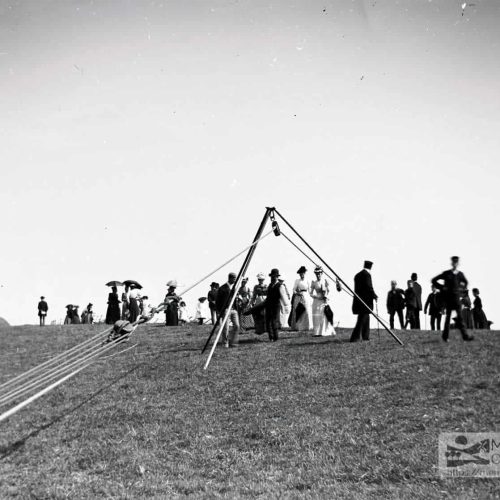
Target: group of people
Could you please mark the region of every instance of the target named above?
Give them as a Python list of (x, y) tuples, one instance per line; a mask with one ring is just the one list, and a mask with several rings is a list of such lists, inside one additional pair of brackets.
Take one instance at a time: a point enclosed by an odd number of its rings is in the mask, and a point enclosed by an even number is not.
[[(258, 335), (268, 332), (271, 343), (279, 339), (279, 330), (286, 325), (293, 331), (312, 331), (315, 336), (336, 336), (330, 299), (333, 287), (339, 292), (346, 288), (353, 297), (352, 312), (358, 317), (350, 338), (351, 342), (370, 339), (370, 315), (379, 316), (374, 306), (378, 299), (373, 287), (371, 273), (373, 262), (365, 260), (363, 268), (354, 278), (354, 290), (342, 285), (338, 279), (332, 284), (325, 276), (323, 269), (318, 265), (314, 270), (314, 279), (308, 280), (306, 266), (299, 267), (291, 292), (275, 267), (269, 274), (269, 285), (264, 273), (259, 273), (253, 289), (248, 284), (248, 278), (244, 278), (233, 298), (233, 288), (237, 280), (236, 273), (229, 273), (227, 282), (220, 286), (215, 282), (211, 283), (207, 296), (198, 298), (195, 320), (201, 325), (210, 320), (214, 325), (223, 317), (228, 316), (222, 335), (222, 342), (228, 347), (238, 345), (240, 332), (253, 328)], [(416, 273), (412, 274), (405, 290), (398, 288), (397, 281), (392, 281), (387, 297), (386, 305), (390, 320), (390, 328), (394, 329), (396, 315), (401, 328), (421, 329), (420, 313), (429, 314), (431, 330), (441, 330), (441, 317), (445, 316), (442, 339), (448, 341), (453, 313), (456, 328), (460, 330), (464, 340), (473, 340), (467, 329), (488, 329), (491, 325), (484, 312), (479, 290), (475, 287), (472, 291), (474, 299), (472, 304), (468, 290), (468, 281), (458, 268), (460, 259), (454, 255), (451, 259), (451, 268), (432, 279), (431, 292), (423, 305), (422, 298), (422, 289)], [(113, 286), (108, 296), (106, 319), (106, 324), (114, 324), (118, 321), (136, 322), (142, 317), (148, 317), (157, 311), (150, 306), (146, 295), (141, 295), (139, 284), (126, 283), (123, 293), (119, 297), (117, 286)], [(166, 326), (177, 326), (190, 320), (185, 302), (177, 293), (177, 282), (172, 280), (167, 283), (167, 291), (163, 305)], [(77, 305), (68, 304), (64, 324), (90, 324), (94, 322), (93, 306), (90, 302), (80, 316)], [(38, 314), (41, 327), (45, 322), (49, 307), (43, 295), (38, 304)]]
[(94, 322), (93, 304), (90, 302), (81, 314), (79, 314), (79, 306), (70, 304), (66, 306), (66, 315), (64, 321), (64, 325), (75, 324), (93, 324)]
[(150, 308), (147, 295), (141, 295), (140, 291), (141, 287), (135, 284), (126, 284), (120, 300), (117, 286), (113, 286), (108, 296), (107, 309), (105, 322), (110, 325), (119, 320), (125, 320), (131, 322), (135, 322), (140, 316), (149, 314)]
[[(248, 278), (243, 279), (231, 304), (231, 293), (238, 276), (234, 273), (229, 273), (227, 282), (221, 286), (215, 282), (211, 284), (207, 299), (213, 325), (227, 313), (228, 318), (222, 336), (222, 341), (226, 347), (237, 346), (240, 332), (252, 328), (258, 336), (267, 332), (271, 342), (276, 342), (279, 338), (279, 330), (287, 324), (293, 331), (306, 331), (313, 330), (315, 336), (330, 336), (336, 334), (333, 322), (333, 313), (328, 303), (332, 285), (324, 276), (323, 269), (319, 266), (314, 269), (315, 278), (311, 281), (306, 278), (307, 270), (303, 265), (297, 272), (299, 278), (295, 280), (291, 295), (277, 268), (272, 269), (269, 275), (270, 281), (267, 285), (265, 273), (257, 274), (257, 282), (252, 289), (248, 284)], [(233, 324), (230, 332), (228, 324)], [(337, 287), (340, 292), (340, 286), (337, 282)]]
[[(430, 292), (424, 305), (422, 299), (422, 288), (418, 281), (417, 273), (413, 273), (407, 284), (407, 290), (399, 289), (395, 280), (391, 281), (391, 288), (387, 295), (387, 309), (390, 319), (390, 328), (394, 328), (395, 319), (397, 315), (401, 329), (411, 328), (417, 330), (421, 330), (420, 315), (423, 309), (424, 315), (430, 315), (430, 325), (432, 331), (441, 330), (442, 317), (446, 315), (446, 297), (439, 289), (437, 283), (432, 283)], [(473, 288), (474, 303), (471, 302), (469, 291), (466, 286), (461, 286), (459, 295), (460, 307), (460, 314), (466, 327), (470, 329), (489, 329), (490, 325), (484, 312), (479, 288)]]

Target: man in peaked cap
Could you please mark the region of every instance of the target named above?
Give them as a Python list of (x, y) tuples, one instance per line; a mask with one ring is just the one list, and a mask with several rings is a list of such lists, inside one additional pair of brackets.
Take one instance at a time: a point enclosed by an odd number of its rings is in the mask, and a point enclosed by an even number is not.
[(45, 326), (45, 320), (47, 315), (48, 309), (48, 305), (46, 301), (44, 296), (40, 296), (40, 301), (38, 304), (38, 314), (39, 318), (40, 326)]
[(357, 315), (357, 320), (356, 325), (351, 335), (350, 342), (356, 342), (361, 340), (369, 341), (370, 333), (370, 313), (373, 309), (373, 304), (378, 298), (373, 288), (372, 282), (371, 271), (373, 264), (371, 261), (365, 261), (363, 270), (356, 274), (354, 281), (354, 295), (352, 308), (353, 314)]
[(451, 268), (432, 279), (432, 285), (436, 287), (443, 295), (443, 299), (446, 310), (446, 316), (444, 329), (442, 335), (443, 342), (448, 342), (452, 312), (456, 312), (456, 324), (460, 331), (464, 341), (469, 341), (473, 340), (473, 336), (468, 334), (463, 320), (461, 309), (461, 299), (463, 290), (467, 288), (468, 282), (464, 274), (458, 268), (460, 261), (458, 256), (451, 257)]

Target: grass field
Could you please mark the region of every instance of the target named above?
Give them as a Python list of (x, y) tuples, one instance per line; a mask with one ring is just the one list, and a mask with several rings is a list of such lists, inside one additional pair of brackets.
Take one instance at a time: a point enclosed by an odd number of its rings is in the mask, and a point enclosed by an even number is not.
[[(500, 498), (500, 479), (439, 479), (437, 472), (437, 444), (439, 432), (470, 431), (500, 431), (499, 414), (500, 406), (499, 333), (477, 332), (475, 342), (463, 343), (458, 333), (453, 333), (449, 344), (441, 343), (438, 334), (401, 332), (405, 347), (399, 347), (388, 335), (372, 333), (371, 343), (348, 344), (349, 331), (341, 330), (335, 340), (285, 332), (281, 341), (273, 345), (253, 334), (243, 335), (239, 349), (218, 349), (208, 372), (203, 371), (200, 350), (209, 327), (164, 328), (152, 325), (141, 327), (133, 338), (138, 347), (98, 362), (0, 426), (0, 494), (2, 498), (240, 498), (480, 498)], [(101, 327), (17, 327), (0, 330), (1, 360), (0, 383), (87, 337)]]

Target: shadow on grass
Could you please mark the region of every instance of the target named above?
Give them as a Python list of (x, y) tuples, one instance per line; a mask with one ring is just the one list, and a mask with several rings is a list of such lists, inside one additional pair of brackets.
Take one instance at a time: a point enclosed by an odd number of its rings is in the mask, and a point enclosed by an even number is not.
[(0, 462), (7, 458), (15, 452), (23, 448), (28, 440), (37, 436), (43, 431), (62, 421), (66, 417), (74, 413), (105, 392), (113, 386), (145, 364), (146, 363), (139, 363), (129, 370), (113, 380), (109, 383), (95, 392), (89, 397), (72, 408), (57, 416), (47, 423), (33, 430), (22, 438), (6, 446), (0, 446)]

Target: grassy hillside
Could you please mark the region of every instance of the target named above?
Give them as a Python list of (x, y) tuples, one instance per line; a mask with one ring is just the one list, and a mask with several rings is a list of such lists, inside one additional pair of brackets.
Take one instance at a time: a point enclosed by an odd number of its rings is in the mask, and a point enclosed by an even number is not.
[[(319, 339), (285, 332), (280, 343), (271, 344), (252, 334), (243, 335), (239, 349), (218, 349), (208, 372), (203, 371), (200, 350), (208, 330), (206, 326), (166, 329), (155, 325), (140, 328), (131, 344), (138, 342), (137, 347), (117, 356), (102, 360), (0, 426), (0, 488), (2, 498), (173, 498), (177, 497), (322, 498), (499, 498), (500, 481), (480, 479), (440, 480), (437, 475), (437, 441), (440, 431), (499, 431), (498, 410), (500, 406), (499, 339), (497, 332), (478, 332), (476, 342), (463, 343), (456, 332), (448, 345), (441, 342), (438, 334), (402, 332), (406, 347), (401, 348), (388, 336), (374, 332), (370, 343), (348, 344), (349, 331), (341, 331), (337, 339)], [(18, 327), (0, 330), (0, 383), (85, 338), (101, 327)]]

